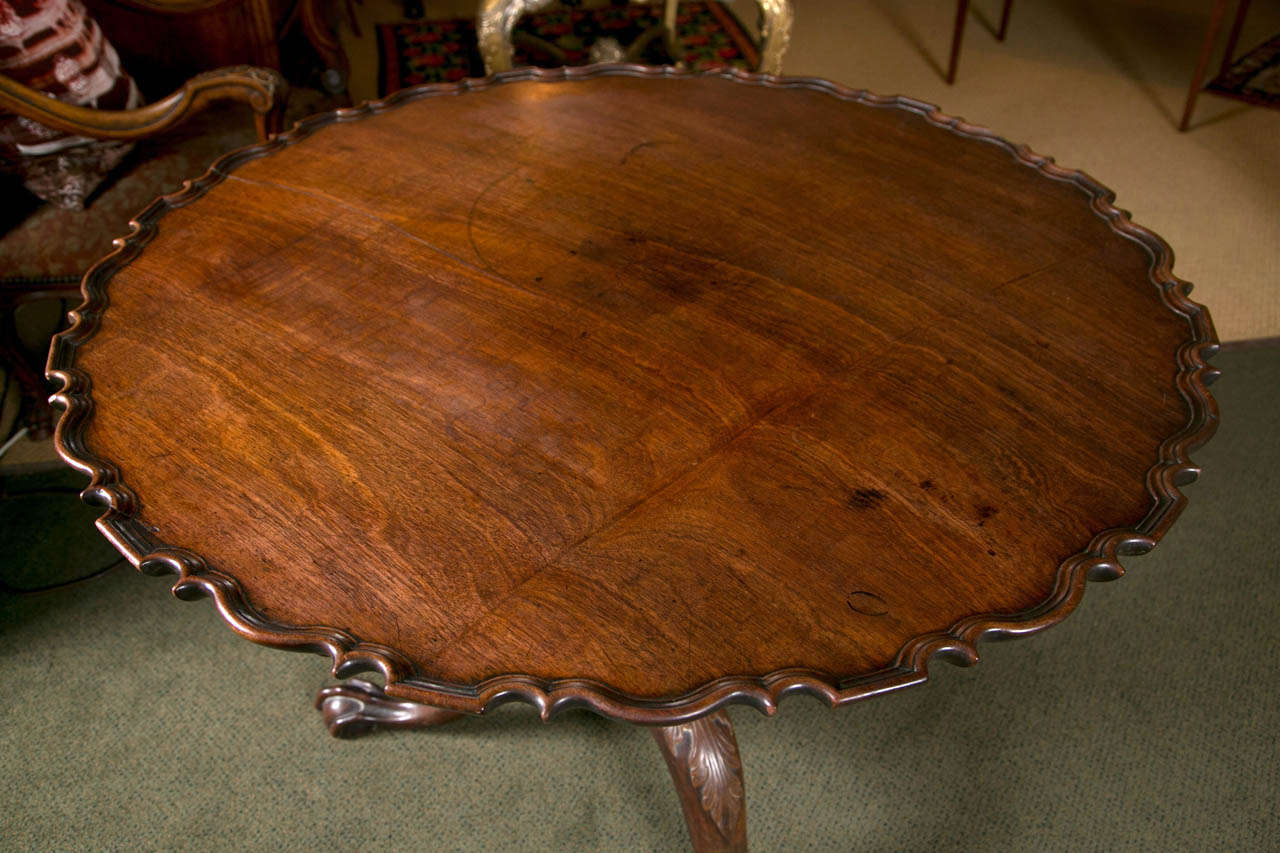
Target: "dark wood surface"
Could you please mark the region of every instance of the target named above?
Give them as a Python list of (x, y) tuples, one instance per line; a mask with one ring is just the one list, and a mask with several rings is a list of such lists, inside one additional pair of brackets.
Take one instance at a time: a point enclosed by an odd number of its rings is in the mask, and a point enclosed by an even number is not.
[(1086, 579), (1118, 576), (1118, 555), (1150, 548), (1177, 514), (1195, 468), (1188, 455), (1217, 424), (1205, 358), (1217, 348), (1210, 319), (1172, 274), (1168, 246), (1131, 222), (1096, 181), (911, 100), (879, 98), (823, 82), (621, 69), (505, 73), (495, 80), (407, 91), (381, 103), (309, 120), (280, 140), (224, 158), (208, 176), (144, 211), (130, 240), (86, 277), (87, 304), (49, 356), (67, 411), (57, 430), (62, 455), (95, 478), (86, 495), (110, 507), (99, 526), (143, 570), (176, 572), (181, 596), (212, 595), (232, 627), (256, 641), (332, 654), (337, 673), (381, 669), (390, 695), (473, 713), (494, 702), (522, 698), (548, 713), (577, 704), (635, 722), (676, 724), (737, 700), (771, 711), (780, 695), (802, 689), (837, 704), (923, 680), (932, 654), (972, 663), (979, 636), (1032, 632), (1058, 621), (1078, 603)]

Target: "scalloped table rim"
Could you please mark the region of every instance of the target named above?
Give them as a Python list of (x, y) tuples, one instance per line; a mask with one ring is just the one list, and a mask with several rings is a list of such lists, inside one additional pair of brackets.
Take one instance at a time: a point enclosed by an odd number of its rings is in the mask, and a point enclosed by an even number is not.
[[(333, 675), (342, 678), (374, 670), (384, 675), (387, 695), (449, 710), (478, 714), (510, 700), (534, 704), (543, 719), (568, 708), (585, 708), (630, 723), (669, 726), (694, 720), (731, 703), (748, 704), (771, 716), (782, 696), (805, 692), (836, 706), (924, 682), (933, 656), (961, 665), (976, 664), (979, 638), (1024, 636), (1058, 623), (1079, 604), (1087, 581), (1115, 579), (1123, 573), (1119, 557), (1146, 553), (1159, 541), (1187, 503), (1180, 488), (1194, 481), (1200, 470), (1188, 456), (1212, 436), (1219, 420), (1216, 402), (1206, 388), (1221, 373), (1206, 362), (1219, 347), (1208, 309), (1189, 299), (1190, 284), (1172, 275), (1173, 251), (1161, 237), (1131, 221), (1129, 213), (1114, 206), (1115, 193), (1081, 171), (1065, 169), (1050, 159), (925, 103), (902, 96), (880, 96), (817, 78), (777, 77), (733, 70), (692, 73), (668, 67), (602, 65), (552, 70), (525, 68), (452, 84), (433, 84), (399, 91), (385, 99), (310, 117), (268, 142), (229, 152), (179, 191), (156, 199), (129, 223), (132, 233), (115, 241), (115, 250), (88, 270), (82, 282), (83, 304), (70, 313), (71, 326), (53, 339), (46, 374), (61, 387), (50, 400), (64, 410), (55, 428), (55, 447), (66, 462), (92, 479), (80, 496), (89, 504), (107, 508), (95, 525), (144, 574), (177, 574), (172, 593), (183, 600), (211, 597), (222, 617), (237, 633), (258, 644), (330, 655)], [(75, 366), (76, 347), (93, 336), (107, 303), (106, 284), (113, 274), (131, 261), (155, 233), (157, 222), (166, 212), (193, 202), (242, 164), (298, 142), (320, 128), (388, 111), (410, 101), (465, 93), (516, 82), (580, 81), (603, 76), (680, 79), (718, 77), (745, 85), (813, 90), (866, 106), (902, 109), (952, 133), (1005, 149), (1018, 162), (1050, 179), (1075, 185), (1114, 232), (1144, 247), (1150, 257), (1149, 278), (1168, 309), (1187, 320), (1191, 335), (1176, 351), (1176, 384), (1189, 412), (1185, 426), (1159, 444), (1159, 460), (1147, 471), (1146, 484), (1152, 507), (1135, 527), (1101, 530), (1084, 548), (1060, 564), (1052, 591), (1039, 605), (1019, 613), (977, 615), (906, 642), (889, 668), (851, 678), (800, 668), (778, 670), (763, 676), (726, 676), (679, 696), (658, 700), (628, 695), (598, 681), (578, 679), (547, 680), (512, 672), (471, 685), (435, 681), (419, 675), (401, 652), (325, 626), (298, 627), (271, 622), (253, 609), (236, 580), (211, 568), (200, 555), (158, 541), (135, 516), (136, 499), (111, 462), (92, 455), (83, 436), (93, 411), (89, 376)]]

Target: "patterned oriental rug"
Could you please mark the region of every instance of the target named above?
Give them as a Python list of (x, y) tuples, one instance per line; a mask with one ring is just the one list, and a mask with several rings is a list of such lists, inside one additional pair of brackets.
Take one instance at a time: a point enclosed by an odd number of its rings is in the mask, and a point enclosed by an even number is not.
[[(515, 65), (559, 66), (589, 64), (591, 44), (608, 36), (626, 47), (661, 21), (662, 4), (629, 4), (615, 0), (611, 6), (588, 9), (562, 5), (523, 17), (514, 32)], [(379, 92), (383, 96), (407, 86), (485, 76), (472, 19), (407, 21), (377, 25), (380, 60)], [(727, 66), (751, 69), (758, 64), (758, 47), (730, 10), (713, 1), (681, 3), (677, 23), (677, 60), (696, 70)], [(672, 62), (660, 39), (654, 39), (640, 56), (641, 62), (661, 64)]]
[(1277, 35), (1235, 61), (1227, 72), (1214, 79), (1205, 89), (1211, 93), (1265, 106), (1280, 108), (1280, 35)]

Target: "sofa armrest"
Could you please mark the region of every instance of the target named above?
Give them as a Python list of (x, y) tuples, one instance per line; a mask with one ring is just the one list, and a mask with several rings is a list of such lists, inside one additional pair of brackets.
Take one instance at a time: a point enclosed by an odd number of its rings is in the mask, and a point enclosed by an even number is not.
[(179, 124), (214, 100), (230, 99), (248, 103), (255, 111), (255, 123), (260, 140), (264, 141), (280, 131), (289, 88), (283, 77), (275, 70), (251, 66), (232, 66), (213, 70), (193, 77), (175, 92), (149, 105), (129, 110), (103, 110), (66, 104), (0, 74), (0, 107), (57, 130), (98, 139), (136, 140), (162, 132)]

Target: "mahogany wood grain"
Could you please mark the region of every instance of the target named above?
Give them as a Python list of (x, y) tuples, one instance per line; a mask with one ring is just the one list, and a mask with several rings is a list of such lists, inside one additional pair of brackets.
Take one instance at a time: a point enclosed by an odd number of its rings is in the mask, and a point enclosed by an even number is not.
[(109, 507), (98, 526), (144, 571), (179, 573), (178, 595), (212, 595), (231, 626), (255, 641), (331, 654), (338, 674), (381, 669), (390, 695), (464, 712), (519, 698), (549, 713), (575, 705), (634, 722), (676, 724), (737, 700), (771, 712), (781, 695), (802, 690), (838, 704), (924, 680), (931, 655), (974, 663), (979, 636), (1029, 633), (1058, 621), (1078, 603), (1086, 579), (1118, 576), (1119, 556), (1151, 548), (1179, 512), (1196, 469), (1187, 454), (1212, 434), (1218, 410), (1206, 390), (1216, 341), (1207, 311), (1189, 300), (1164, 241), (1132, 223), (1096, 181), (914, 101), (879, 97), (819, 81), (610, 67), (509, 73), (482, 81), (404, 91), (383, 102), (308, 120), (273, 142), (228, 156), (186, 190), (150, 206), (122, 247), (85, 277), (86, 302), (50, 353), (50, 376), (62, 382), (59, 452), (95, 479), (85, 495)]

